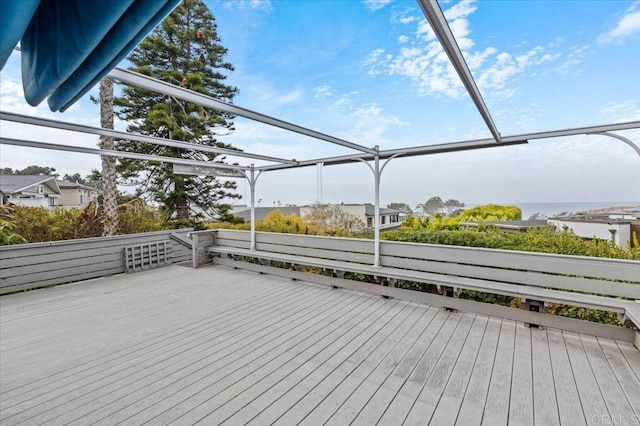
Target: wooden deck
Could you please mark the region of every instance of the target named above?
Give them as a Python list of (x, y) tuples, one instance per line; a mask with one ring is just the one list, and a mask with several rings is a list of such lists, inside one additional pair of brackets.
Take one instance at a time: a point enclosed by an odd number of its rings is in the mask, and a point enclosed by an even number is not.
[(215, 266), (194, 269), (174, 265), (160, 269), (0, 297), (0, 421), (3, 425), (26, 424), (247, 424), (390, 424), (542, 424), (640, 424), (640, 353), (632, 344), (554, 330), (531, 329), (517, 322), (467, 313), (452, 313), (423, 305)]

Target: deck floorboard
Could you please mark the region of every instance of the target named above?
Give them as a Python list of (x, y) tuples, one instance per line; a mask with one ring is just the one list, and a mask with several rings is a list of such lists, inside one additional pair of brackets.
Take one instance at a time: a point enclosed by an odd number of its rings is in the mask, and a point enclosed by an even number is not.
[(124, 424), (176, 425), (207, 424), (326, 424), (385, 425), (416, 424), (459, 425), (500, 424), (603, 424), (610, 419), (632, 425), (640, 421), (640, 353), (632, 344), (558, 330), (529, 328), (518, 322), (468, 313), (450, 312), (425, 305), (217, 266), (194, 269), (174, 265), (163, 268), (0, 297), (0, 421), (1, 425)]

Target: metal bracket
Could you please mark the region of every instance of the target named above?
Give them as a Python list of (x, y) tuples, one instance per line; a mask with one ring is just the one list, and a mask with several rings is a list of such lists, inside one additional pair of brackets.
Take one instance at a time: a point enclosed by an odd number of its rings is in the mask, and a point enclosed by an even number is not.
[[(524, 299), (523, 301), (525, 305), (525, 309), (530, 312), (545, 313), (547, 312), (547, 307), (544, 301), (537, 300), (531, 299)], [(525, 327), (536, 328), (545, 328), (538, 324), (530, 323), (525, 323)]]

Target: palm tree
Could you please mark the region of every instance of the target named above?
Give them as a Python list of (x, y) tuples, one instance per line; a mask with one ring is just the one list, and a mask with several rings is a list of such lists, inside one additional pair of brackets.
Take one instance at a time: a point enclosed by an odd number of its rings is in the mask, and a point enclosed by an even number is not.
[[(118, 224), (117, 205), (117, 188), (116, 157), (101, 156), (102, 172), (103, 207), (104, 211), (103, 236), (111, 236), (116, 234)], [(114, 99), (113, 80), (109, 78), (105, 78), (101, 80), (99, 88), (101, 128), (114, 129), (114, 114), (113, 103)], [(101, 149), (113, 150), (115, 146), (114, 138), (106, 136), (101, 136), (99, 145)]]

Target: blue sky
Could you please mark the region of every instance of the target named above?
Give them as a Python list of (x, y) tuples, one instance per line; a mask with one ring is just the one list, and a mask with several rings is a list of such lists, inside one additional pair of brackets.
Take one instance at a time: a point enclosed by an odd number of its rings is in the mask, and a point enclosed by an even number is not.
[[(206, 1), (217, 19), (219, 34), (229, 51), (227, 59), (237, 67), (228, 80), (241, 90), (234, 103), (367, 146), (379, 145), (383, 149), (439, 143), (486, 137), (490, 134), (435, 39), (415, 1), (210, 1)], [(501, 134), (505, 135), (635, 120), (640, 120), (640, 1), (580, 1), (520, 1), (440, 2)], [(631, 148), (613, 139), (597, 135), (533, 141), (529, 145), (393, 160), (385, 170), (381, 188), (381, 202), (406, 202), (413, 206), (430, 197), (455, 198), (468, 203), (636, 201), (640, 200), (640, 157)], [(298, 159), (307, 159), (354, 152), (349, 150), (238, 118), (235, 133), (223, 139), (247, 151)], [(303, 204), (317, 201), (315, 167), (263, 174), (258, 181), (257, 196), (264, 206), (274, 202)], [(373, 180), (369, 169), (361, 163), (323, 168), (323, 202), (373, 202)], [(62, 154), (3, 146), (0, 152), (2, 166), (18, 168), (34, 163), (53, 166), (63, 173), (79, 171), (82, 175), (99, 166), (99, 159), (84, 155)], [(53, 117), (44, 105), (34, 110), (19, 100), (19, 58), (15, 53), (1, 75), (1, 109)], [(2, 135), (95, 146), (95, 137), (28, 129), (3, 123)], [(59, 119), (97, 124), (98, 110), (85, 99), (63, 115), (55, 114)], [(640, 131), (627, 131), (619, 133), (640, 143)], [(244, 182), (238, 181), (240, 194), (249, 194)]]

